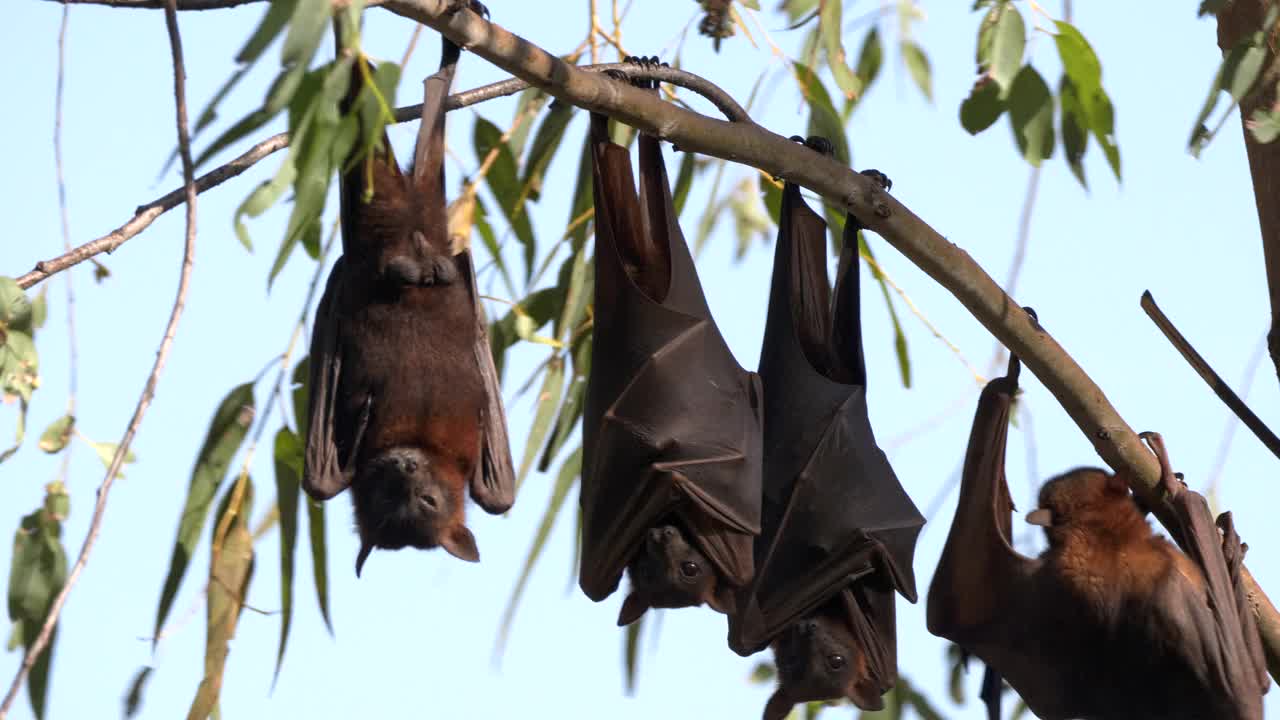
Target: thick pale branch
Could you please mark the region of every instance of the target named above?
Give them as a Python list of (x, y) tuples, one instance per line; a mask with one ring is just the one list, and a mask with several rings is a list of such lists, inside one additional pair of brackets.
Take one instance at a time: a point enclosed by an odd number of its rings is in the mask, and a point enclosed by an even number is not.
[[(1158, 495), (1159, 464), (1098, 387), (1056, 340), (1028, 317), (965, 250), (953, 244), (891, 196), (879, 191), (868, 178), (749, 122), (732, 123), (706, 117), (669, 104), (651, 94), (593, 73), (583, 72), (529, 42), (468, 12), (448, 13), (445, 0), (385, 0), (383, 7), (432, 27), (484, 59), (560, 99), (608, 115), (676, 144), (681, 149), (747, 164), (806, 187), (851, 212), (954, 295), (995, 337), (1008, 346), (1054, 395), (1110, 467), (1134, 476), (1138, 489), (1165, 525), (1176, 527), (1171, 509)], [(1246, 583), (1257, 614), (1274, 676), (1280, 669), (1280, 616), (1250, 575)]]

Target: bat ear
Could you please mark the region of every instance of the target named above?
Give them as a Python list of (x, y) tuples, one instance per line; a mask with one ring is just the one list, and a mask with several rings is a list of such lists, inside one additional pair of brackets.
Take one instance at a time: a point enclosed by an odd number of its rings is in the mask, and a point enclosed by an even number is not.
[(719, 584), (715, 590), (707, 595), (705, 599), (706, 604), (712, 609), (720, 613), (728, 615), (736, 614), (736, 600), (732, 588), (724, 584)]
[(651, 606), (647, 599), (638, 592), (633, 591), (625, 599), (619, 613), (617, 624), (620, 628), (631, 624), (640, 618)]
[(790, 713), (795, 704), (788, 694), (780, 687), (773, 694), (769, 699), (766, 705), (763, 713), (762, 720), (784, 720)]
[(455, 557), (468, 562), (479, 562), (480, 556), (474, 536), (464, 525), (458, 525), (447, 530), (442, 537), (440, 543), (445, 550)]
[(1110, 491), (1117, 494), (1129, 495), (1130, 491), (1130, 486), (1126, 479), (1121, 472), (1107, 476), (1106, 488)]
[(357, 578), (359, 578), (364, 564), (371, 553), (373, 546), (367, 541), (362, 539), (361, 547), (356, 560), (356, 567), (355, 567)]

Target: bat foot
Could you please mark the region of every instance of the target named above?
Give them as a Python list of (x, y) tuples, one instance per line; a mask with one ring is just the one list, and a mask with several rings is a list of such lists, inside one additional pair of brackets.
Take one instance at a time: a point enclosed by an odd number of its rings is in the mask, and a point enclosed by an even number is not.
[[(650, 69), (660, 67), (670, 67), (667, 63), (663, 62), (656, 56), (627, 56), (624, 60), (625, 63), (636, 65), (644, 69)], [(657, 90), (659, 86), (659, 81), (655, 79), (637, 77), (629, 80), (634, 86), (644, 89)]]
[(446, 0), (445, 14), (452, 15), (464, 9), (470, 9), (478, 15), (487, 20), (490, 18), (490, 11), (485, 5), (477, 0)]
[(866, 176), (873, 180), (882, 190), (887, 191), (891, 190), (893, 183), (889, 177), (880, 171), (873, 169), (861, 171), (861, 174)]
[(1146, 431), (1139, 434), (1139, 438), (1146, 443), (1159, 460), (1161, 471), (1160, 486), (1171, 499), (1177, 497), (1184, 489), (1179, 476), (1173, 472), (1165, 444), (1161, 435), (1153, 431)]

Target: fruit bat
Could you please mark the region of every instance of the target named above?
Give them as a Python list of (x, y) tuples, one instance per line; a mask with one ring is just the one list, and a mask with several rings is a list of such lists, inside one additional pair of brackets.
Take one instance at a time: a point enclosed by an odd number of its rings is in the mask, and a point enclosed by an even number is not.
[(1035, 560), (1019, 555), (1011, 545), (1012, 503), (1003, 471), (1010, 406), (1017, 387), (1018, 359), (1011, 358), (1007, 375), (990, 381), (980, 396), (964, 463), (958, 508), (929, 591), (927, 617), (929, 631), (957, 643), (985, 661), (1021, 695), (1033, 713), (1045, 720), (1146, 720), (1258, 720), (1262, 717), (1261, 696), (1268, 685), (1260, 640), (1239, 575), (1245, 550), (1226, 512), (1214, 524), (1204, 498), (1178, 482), (1159, 434), (1141, 435), (1160, 460), (1161, 486), (1175, 509), (1186, 554), (1152, 532), (1123, 475), (1092, 468), (1078, 468), (1048, 481), (1039, 492), (1039, 508), (1027, 515), (1028, 521), (1045, 527), (1049, 548)]
[[(440, 547), (462, 560), (479, 560), (475, 539), (464, 523), (464, 487), (487, 513), (503, 513), (514, 503), (514, 480), (499, 381), (493, 362), (469, 250), (452, 255), (446, 224), (444, 185), (444, 105), (461, 50), (445, 37), (440, 70), (425, 81), (425, 96), (412, 173), (402, 175), (384, 130), (380, 147), (360, 161), (349, 159), (339, 177), (343, 252), (330, 274), (316, 316), (311, 345), (309, 394), (310, 402), (303, 485), (312, 498), (323, 501), (351, 487), (361, 547), (356, 564), (357, 576), (373, 548)], [(355, 70), (343, 109), (349, 111), (361, 91), (363, 73)]]
[[(827, 225), (802, 199), (798, 185), (784, 184), (768, 311), (759, 369), (764, 389), (764, 492), (761, 533), (755, 545), (756, 577), (737, 600), (737, 611), (730, 618), (729, 646), (744, 657), (773, 644), (780, 685), (765, 709), (766, 720), (783, 719), (796, 702), (847, 697), (863, 709), (881, 709), (880, 697), (896, 680), (894, 591), (914, 602), (916, 594), (912, 562), (916, 539), (924, 520), (899, 483), (884, 453), (877, 447), (868, 416), (859, 309), (858, 218), (846, 219), (834, 293), (827, 278)], [(819, 137), (805, 143), (819, 152), (830, 153), (830, 144)], [(889, 180), (875, 171), (866, 172), (887, 189)]]
[(592, 114), (590, 131), (595, 218), (593, 358), (583, 405), (584, 457), (580, 498), (583, 525), (579, 585), (597, 603), (614, 592), (626, 567), (633, 586), (619, 613), (620, 626), (637, 620), (649, 607), (685, 607), (705, 603), (721, 613), (730, 610), (734, 591), (753, 577), (752, 543), (760, 528), (760, 378), (738, 365), (711, 316), (692, 259), (679, 227), (658, 139), (642, 134), (639, 138), (639, 195), (633, 181), (629, 150), (609, 140), (607, 117)]

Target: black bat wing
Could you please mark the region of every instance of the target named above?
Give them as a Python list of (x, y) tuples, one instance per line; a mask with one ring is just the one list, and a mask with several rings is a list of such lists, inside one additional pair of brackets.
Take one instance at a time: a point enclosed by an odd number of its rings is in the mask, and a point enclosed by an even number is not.
[(340, 314), (338, 310), (345, 275), (343, 259), (339, 258), (332, 269), (315, 316), (310, 348), (308, 389), (309, 403), (304, 459), (303, 487), (310, 496), (318, 501), (326, 500), (346, 489), (351, 483), (358, 450), (358, 439), (368, 421), (367, 409), (360, 418), (344, 418), (339, 394), (342, 360), (339, 338)]
[[(824, 263), (826, 224), (804, 203), (796, 186), (786, 185), (760, 369), (765, 388), (764, 527), (756, 550), (757, 576), (738, 603), (739, 612), (730, 619), (730, 647), (744, 656), (760, 650), (788, 625), (820, 606), (855, 581), (878, 574), (880, 586), (916, 599), (912, 561), (915, 542), (924, 520), (897, 480), (883, 452), (877, 447), (867, 413), (857, 306), (856, 234), (850, 222), (835, 293), (837, 310), (832, 316), (822, 302), (828, 294)], [(846, 340), (839, 346), (827, 338)]]
[[(760, 393), (758, 379), (737, 364), (711, 318), (690, 255), (674, 219), (667, 188), (656, 141), (640, 139), (645, 208), (637, 197), (628, 151), (608, 140), (606, 120), (594, 115), (592, 122), (596, 221), (595, 316), (591, 368), (584, 410), (584, 460), (581, 499), (583, 514), (583, 547), (579, 582), (587, 596), (599, 601), (613, 592), (630, 557), (641, 544), (644, 531), (670, 512), (683, 518), (697, 545), (730, 583), (743, 584), (753, 575), (752, 540), (759, 531), (760, 498)], [(618, 247), (656, 241), (666, 243), (672, 271), (666, 295), (660, 302), (646, 295), (628, 276)], [(667, 210), (652, 208), (654, 202), (666, 204)]]
[[(1242, 571), (1244, 548), (1228, 513), (1219, 516), (1216, 526), (1204, 497), (1168, 477), (1163, 480), (1166, 487), (1176, 487), (1171, 496), (1177, 519), (1180, 545), (1203, 574), (1204, 587), (1183, 582), (1168, 582), (1153, 597), (1152, 613), (1155, 622), (1172, 634), (1158, 637), (1169, 637), (1183, 664), (1204, 676), (1197, 679), (1228, 705), (1217, 710), (1219, 717), (1262, 718), (1261, 697), (1270, 684), (1255, 618), (1243, 585)], [(1167, 473), (1172, 474), (1162, 440), (1151, 443)]]

